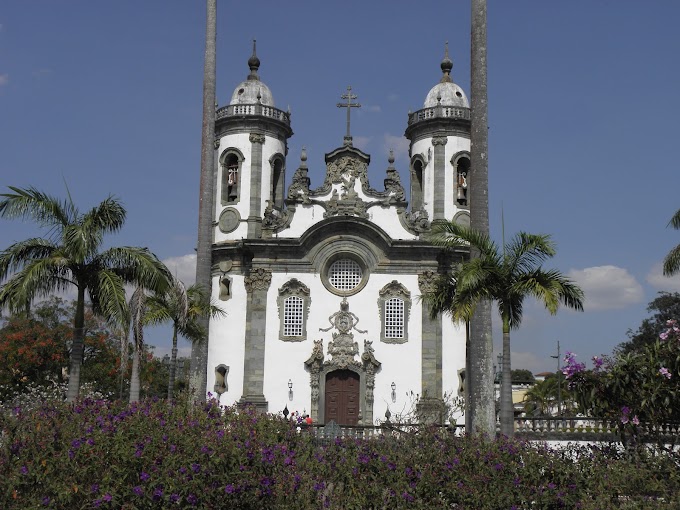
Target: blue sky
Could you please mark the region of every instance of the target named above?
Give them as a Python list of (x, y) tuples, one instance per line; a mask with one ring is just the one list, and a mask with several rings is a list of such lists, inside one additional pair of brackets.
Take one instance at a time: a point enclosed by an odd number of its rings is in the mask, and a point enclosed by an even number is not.
[[(523, 326), (512, 334), (513, 366), (538, 371), (553, 369), (557, 341), (583, 359), (612, 350), (646, 315), (645, 307), (658, 291), (680, 290), (680, 278), (662, 278), (659, 265), (665, 254), (680, 241), (680, 233), (665, 226), (679, 206), (676, 161), (680, 83), (678, 21), (680, 3), (670, 0), (577, 0), (565, 2), (489, 0), (488, 34), (490, 211), (492, 235), (500, 242), (502, 209), (507, 237), (519, 230), (552, 234), (559, 252), (549, 265), (569, 274), (583, 286), (588, 300), (584, 314), (562, 310), (554, 318), (534, 303), (527, 303)], [(160, 0), (101, 2), (86, 0), (25, 0), (5, 2), (0, 10), (0, 186), (34, 186), (63, 197), (66, 183), (79, 207), (87, 209), (113, 193), (128, 207), (128, 224), (110, 243), (146, 246), (189, 278), (196, 235), (200, 150), (201, 97), (205, 14), (203, 1)], [(323, 155), (342, 144), (346, 116), (335, 105), (349, 84), (363, 107), (352, 112), (354, 143), (373, 157), (369, 174), (374, 186), (380, 187), (390, 147), (395, 149), (396, 165), (407, 183), (407, 141), (403, 137), (408, 111), (420, 109), (429, 90), (439, 79), (445, 40), (449, 42), (453, 79), (469, 93), (469, 1), (315, 2), (230, 2), (218, 0), (217, 98), (220, 105), (227, 104), (236, 85), (246, 78), (253, 37), (257, 39), (261, 78), (271, 89), (278, 108), (292, 110), (293, 138), (289, 141), (288, 180), (297, 166), (302, 146), (307, 148), (312, 186), (321, 185), (324, 170)], [(0, 219), (0, 248), (35, 233), (29, 224)], [(167, 331), (149, 330), (147, 337), (160, 353), (167, 352)], [(500, 346), (500, 329), (497, 324), (493, 335)]]

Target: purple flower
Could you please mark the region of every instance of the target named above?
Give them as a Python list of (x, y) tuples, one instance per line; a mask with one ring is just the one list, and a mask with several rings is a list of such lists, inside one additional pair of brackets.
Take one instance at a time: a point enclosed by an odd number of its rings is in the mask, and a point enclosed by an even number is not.
[(44, 506), (48, 506), (50, 504), (50, 500), (51, 501), (49, 496), (46, 496), (42, 498), (42, 503)]
[(631, 422), (635, 425), (639, 425), (640, 422), (638, 416), (636, 415), (632, 418)]
[(323, 482), (319, 482), (314, 485), (314, 490), (319, 491), (321, 491), (325, 489), (325, 483)]
[(672, 375), (670, 371), (666, 368), (665, 367), (661, 367), (659, 370), (659, 374), (667, 378), (667, 379), (671, 379)]
[(194, 463), (192, 463), (191, 468), (194, 473), (198, 473), (201, 471), (201, 467), (200, 464)]
[(142, 487), (138, 486), (135, 486), (133, 489), (133, 493), (138, 496), (142, 496), (143, 495), (143, 491)]
[(156, 501), (162, 499), (163, 495), (163, 490), (161, 487), (157, 487), (154, 489), (153, 496), (153, 500)]
[(174, 493), (170, 495), (170, 501), (173, 503), (175, 503), (179, 501), (180, 497), (178, 494)]
[(592, 359), (595, 371), (599, 371), (602, 367), (604, 363), (603, 359), (595, 355)]
[(414, 496), (409, 493), (406, 491), (405, 490), (402, 494), (402, 496), (405, 500), (409, 502), (413, 502), (415, 500)]
[(106, 493), (103, 497), (102, 499), (107, 502), (110, 502), (112, 500), (112, 496), (108, 493)]
[(99, 490), (99, 485), (97, 484), (93, 484), (91, 487), (91, 492), (93, 493), (97, 493)]
[(503, 468), (503, 464), (501, 463), (497, 463), (496, 465), (495, 463), (494, 469), (497, 471), (501, 471)]
[(198, 502), (198, 498), (193, 494), (189, 494), (187, 497), (187, 501), (190, 505), (195, 506), (196, 506)]
[(143, 471), (142, 471), (139, 476), (141, 481), (145, 482), (145, 481), (149, 480), (150, 476), (149, 474)]
[(225, 488), (225, 493), (230, 494), (234, 493), (235, 491), (236, 490), (234, 485), (232, 484), (228, 484)]
[(28, 469), (24, 464), (20, 469), (21, 474), (25, 475), (28, 474)]

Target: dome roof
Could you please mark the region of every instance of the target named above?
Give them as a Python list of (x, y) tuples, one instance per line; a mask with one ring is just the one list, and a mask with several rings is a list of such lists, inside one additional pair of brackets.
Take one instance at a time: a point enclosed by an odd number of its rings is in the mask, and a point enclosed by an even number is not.
[(453, 64), (448, 54), (448, 43), (446, 43), (445, 56), (441, 63), (441, 67), (443, 75), (439, 83), (434, 86), (429, 92), (424, 103), (424, 108), (435, 107), (439, 105), (446, 106), (455, 106), (469, 108), (469, 102), (462, 88), (453, 82), (450, 76)]
[(256, 41), (253, 41), (253, 53), (248, 62), (250, 72), (246, 80), (238, 85), (233, 92), (230, 105), (247, 104), (260, 104), (273, 107), (275, 106), (274, 100), (271, 92), (268, 86), (260, 80), (258, 72), (260, 61), (256, 54)]

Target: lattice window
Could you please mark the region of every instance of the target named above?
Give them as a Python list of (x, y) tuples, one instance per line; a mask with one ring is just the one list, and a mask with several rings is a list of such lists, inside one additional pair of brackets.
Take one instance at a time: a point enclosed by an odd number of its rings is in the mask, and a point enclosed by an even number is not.
[(284, 336), (302, 336), (303, 332), (304, 314), (304, 301), (301, 297), (292, 296), (285, 299), (284, 304), (283, 331)]
[(339, 259), (330, 266), (328, 279), (331, 285), (336, 289), (342, 291), (350, 291), (357, 287), (362, 282), (362, 270), (358, 263), (350, 259)]
[(310, 303), (311, 305), (309, 288), (297, 279), (293, 278), (287, 282), (279, 289), (278, 294), (277, 302), (280, 321), (280, 329), (279, 336), (281, 340), (286, 341), (295, 342), (304, 341), (307, 335), (306, 328)]
[(404, 337), (405, 310), (404, 301), (398, 298), (392, 298), (385, 301), (384, 306), (384, 330), (386, 339), (403, 339)]
[(395, 280), (383, 287), (379, 292), (378, 304), (379, 308), (381, 323), (381, 341), (386, 343), (397, 344), (408, 342), (408, 326), (411, 303), (410, 291), (402, 284)]

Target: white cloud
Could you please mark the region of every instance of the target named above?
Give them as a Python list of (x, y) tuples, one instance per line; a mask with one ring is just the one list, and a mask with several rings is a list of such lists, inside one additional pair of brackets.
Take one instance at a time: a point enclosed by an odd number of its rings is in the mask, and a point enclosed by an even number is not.
[(168, 258), (161, 261), (165, 264), (175, 277), (182, 281), (187, 287), (195, 283), (196, 261), (196, 254), (189, 254), (181, 256)]
[(585, 268), (578, 270), (574, 269), (569, 271), (568, 276), (574, 280), (582, 289), (585, 295), (585, 310), (619, 309), (643, 301), (644, 293), (641, 284), (626, 269), (610, 265)]
[(657, 290), (671, 292), (680, 292), (680, 275), (677, 275), (670, 277), (663, 275), (662, 262), (658, 262), (652, 267), (646, 277), (646, 281)]
[(5, 74), (0, 74), (0, 86), (6, 85), (9, 81), (9, 76), (6, 72)]
[(370, 105), (368, 106), (367, 107), (367, 111), (371, 113), (379, 113), (382, 111), (380, 105)]
[(392, 149), (394, 150), (395, 159), (401, 161), (408, 161), (408, 155), (409, 141), (402, 135), (392, 135), (386, 132), (383, 137), (383, 148), (386, 154)]
[(353, 136), (353, 145), (361, 150), (365, 152), (367, 152), (369, 143), (371, 142), (371, 137)]

